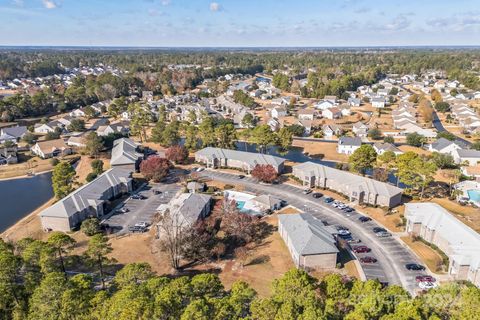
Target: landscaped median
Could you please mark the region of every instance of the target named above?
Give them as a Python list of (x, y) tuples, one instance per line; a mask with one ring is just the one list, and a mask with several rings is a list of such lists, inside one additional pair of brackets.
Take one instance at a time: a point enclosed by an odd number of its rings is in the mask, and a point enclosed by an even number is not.
[(426, 244), (421, 240), (417, 240), (409, 236), (399, 238), (421, 259), (421, 261), (428, 266), (429, 271), (439, 274), (443, 274), (444, 270), (448, 268), (444, 263), (444, 259), (440, 253), (430, 246)]

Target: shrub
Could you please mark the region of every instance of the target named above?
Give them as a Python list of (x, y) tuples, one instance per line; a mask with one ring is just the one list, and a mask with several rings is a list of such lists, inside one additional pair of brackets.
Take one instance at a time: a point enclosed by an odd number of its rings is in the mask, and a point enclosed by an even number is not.
[(98, 219), (93, 217), (94, 218), (90, 218), (83, 221), (81, 225), (81, 230), (84, 234), (88, 236), (92, 236), (96, 234), (100, 233), (100, 224)]
[(86, 180), (88, 182), (90, 182), (94, 180), (98, 176), (97, 173), (93, 172), (91, 172), (87, 175)]

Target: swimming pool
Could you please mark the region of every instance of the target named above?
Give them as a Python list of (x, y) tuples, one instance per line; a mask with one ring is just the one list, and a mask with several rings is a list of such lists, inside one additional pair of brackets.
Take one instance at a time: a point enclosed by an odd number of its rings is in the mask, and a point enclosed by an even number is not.
[(244, 207), (246, 201), (237, 201), (236, 204), (237, 207), (241, 212)]
[(476, 202), (480, 203), (480, 190), (474, 189), (470, 190), (467, 190), (467, 193), (470, 200)]

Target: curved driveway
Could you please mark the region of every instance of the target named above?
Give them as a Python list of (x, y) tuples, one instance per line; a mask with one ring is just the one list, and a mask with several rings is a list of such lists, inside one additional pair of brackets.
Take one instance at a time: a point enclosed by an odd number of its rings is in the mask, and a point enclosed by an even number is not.
[(362, 244), (366, 245), (372, 249), (371, 255), (378, 259), (377, 264), (362, 265), (364, 271), (367, 279), (377, 279), (382, 282), (401, 285), (413, 294), (416, 287), (415, 276), (426, 273), (419, 271), (407, 271), (404, 265), (407, 263), (421, 263), (418, 259), (410, 250), (407, 246), (394, 236), (387, 238), (377, 238), (371, 228), (380, 226), (374, 221), (363, 223), (358, 221), (359, 214), (356, 212), (349, 216), (342, 212), (324, 203), (322, 198), (318, 199), (314, 199), (311, 195), (304, 195), (301, 188), (286, 184), (270, 185), (259, 184), (255, 179), (248, 177), (240, 179), (234, 174), (227, 173), (209, 170), (201, 171), (202, 176), (234, 185), (242, 185), (247, 191), (259, 194), (270, 194), (285, 200), (291, 205), (311, 214), (331, 225), (342, 225), (349, 228), (354, 238), (358, 238), (362, 240)]

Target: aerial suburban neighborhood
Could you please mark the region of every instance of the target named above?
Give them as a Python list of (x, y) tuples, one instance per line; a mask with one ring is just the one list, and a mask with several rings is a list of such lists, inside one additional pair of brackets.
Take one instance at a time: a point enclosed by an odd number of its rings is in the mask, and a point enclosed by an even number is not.
[[(353, 1), (316, 4), (265, 1), (257, 4), (227, 2), (146, 1), (141, 3), (96, 4), (111, 15), (97, 16), (92, 4), (49, 0), (0, 3), (0, 16), (5, 22), (5, 40), (0, 40), (0, 319), (302, 319), (393, 320), (480, 319), (480, 50), (475, 41), (457, 45), (466, 39), (480, 39), (477, 7), (462, 2), (462, 11), (443, 0), (428, 9), (409, 0), (401, 5), (375, 2), (372, 8)], [(58, 27), (68, 15), (76, 26)], [(112, 17), (125, 21), (112, 29)], [(450, 15), (438, 15), (440, 6)], [(262, 15), (258, 22), (249, 15)], [(19, 26), (22, 18), (29, 29)]]

